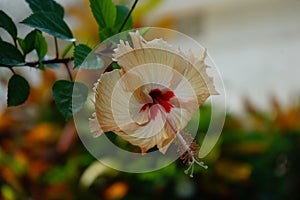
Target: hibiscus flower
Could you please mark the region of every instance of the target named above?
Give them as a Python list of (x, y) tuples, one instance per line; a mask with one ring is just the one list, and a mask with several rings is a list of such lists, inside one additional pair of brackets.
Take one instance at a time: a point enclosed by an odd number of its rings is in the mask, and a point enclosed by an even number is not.
[(213, 83), (213, 79), (207, 75), (206, 70), (208, 66), (204, 63), (207, 54), (205, 50), (200, 58), (197, 57), (190, 51), (186, 53), (176, 49), (162, 39), (155, 39), (147, 42), (137, 31), (129, 33), (131, 38), (131, 43), (121, 40), (117, 48), (114, 50), (113, 59), (121, 68), (102, 74), (94, 88), (95, 96), (95, 112), (90, 120), (90, 127), (95, 137), (99, 136), (107, 132), (112, 131), (127, 141), (136, 146), (140, 147), (142, 153), (146, 153), (150, 149), (156, 146), (162, 153), (166, 152), (169, 146), (176, 137), (180, 144), (180, 151), (184, 153), (183, 158), (190, 165), (196, 162), (201, 165), (204, 165), (196, 159), (196, 153), (197, 145), (185, 137), (182, 133), (185, 127), (199, 108), (206, 100), (211, 95), (217, 94)]

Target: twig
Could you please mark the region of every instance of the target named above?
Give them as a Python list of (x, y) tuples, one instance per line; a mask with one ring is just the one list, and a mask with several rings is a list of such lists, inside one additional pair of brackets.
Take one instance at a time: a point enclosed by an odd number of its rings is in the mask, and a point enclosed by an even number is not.
[(16, 48), (18, 47), (17, 44), (17, 40), (15, 39), (13, 39), (14, 44)]
[(32, 62), (28, 62), (23, 65), (23, 66), (36, 67), (36, 65), (37, 65), (41, 62), (43, 64), (50, 64), (67, 63), (75, 59), (72, 57), (69, 58), (67, 58), (57, 59), (57, 58), (49, 60), (38, 61)]
[(68, 62), (62, 64), (66, 65), (65, 66), (67, 70), (70, 80), (73, 82), (73, 80), (71, 72), (68, 65)]
[(124, 21), (118, 31), (120, 33), (122, 31), (128, 20), (131, 15), (131, 14), (136, 6), (138, 2), (138, 0), (135, 0), (135, 1), (132, 6)]
[(9, 67), (9, 68), (12, 72), (13, 74), (17, 74), (16, 73), (12, 67)]
[(58, 59), (59, 55), (58, 46), (57, 38), (55, 36), (54, 39), (55, 45), (56, 57), (54, 58)]

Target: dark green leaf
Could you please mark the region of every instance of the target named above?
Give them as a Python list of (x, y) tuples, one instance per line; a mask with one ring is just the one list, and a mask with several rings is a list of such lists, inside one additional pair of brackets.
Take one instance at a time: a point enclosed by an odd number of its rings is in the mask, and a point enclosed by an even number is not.
[(101, 69), (105, 66), (104, 62), (99, 55), (96, 55), (94, 51), (93, 53), (90, 48), (85, 45), (81, 44), (81, 45), (76, 46), (74, 52), (74, 68), (81, 67), (79, 68), (88, 69)]
[(25, 53), (26, 46), (25, 41), (23, 39), (19, 38), (17, 38), (18, 43), (22, 50), (25, 55), (24, 51)]
[(39, 60), (42, 60), (47, 53), (48, 49), (48, 46), (44, 36), (38, 31), (36, 33), (34, 45), (34, 49), (36, 50)]
[(114, 61), (112, 65), (113, 69), (121, 69), (120, 65), (115, 62)]
[(116, 19), (116, 8), (112, 1), (113, 0), (90, 0), (90, 6), (93, 14), (98, 24), (101, 28), (112, 27), (113, 27)]
[(59, 17), (63, 18), (64, 16), (64, 8), (59, 4), (53, 0), (26, 0), (26, 1), (29, 5), (31, 9), (34, 13), (40, 11), (52, 12), (56, 13)]
[(17, 38), (17, 29), (14, 23), (10, 17), (4, 12), (1, 9), (0, 12), (0, 27), (4, 28), (11, 36), (15, 41)]
[(103, 41), (110, 37), (114, 35), (118, 32), (117, 29), (108, 27), (106, 28), (99, 28), (99, 37), (101, 41)]
[(11, 44), (4, 41), (3, 41), (1, 42), (0, 43), (0, 50), (1, 48), (0, 55), (0, 65), (2, 64), (11, 66), (24, 65), (25, 63), (24, 58), (22, 54), (16, 47)]
[(22, 23), (39, 30), (47, 33), (61, 39), (69, 41), (76, 41), (73, 37), (72, 33), (68, 26), (64, 21), (62, 18), (61, 18), (56, 14), (52, 12), (50, 12), (38, 11), (27, 18), (20, 23)]
[[(117, 15), (114, 27), (119, 30), (125, 19), (129, 12), (129, 11), (128, 7), (120, 5), (117, 5), (116, 7), (117, 11)], [(123, 31), (129, 30), (133, 28), (133, 23), (131, 15), (128, 20), (122, 30)]]
[(67, 45), (63, 51), (61, 56), (63, 57), (61, 58), (65, 58), (65, 57), (72, 48), (74, 46), (73, 43), (69, 43), (71, 44)]
[(72, 97), (72, 104), (73, 114), (74, 114), (81, 110), (85, 103), (87, 99), (88, 94), (88, 90), (87, 86), (82, 83), (78, 82), (74, 82), (74, 85)]
[(74, 68), (76, 68), (80, 66), (86, 58), (88, 55), (92, 50), (91, 48), (83, 44), (80, 44), (76, 46), (74, 50)]
[(7, 104), (9, 106), (16, 106), (21, 104), (25, 102), (27, 99), (29, 95), (30, 91), (30, 87), (26, 79), (19, 75), (14, 74), (10, 79), (8, 83), (8, 87)]
[(23, 40), (19, 38), (18, 37), (18, 42), (22, 50), (25, 55), (32, 51), (34, 48), (35, 41), (36, 37), (36, 32), (38, 31), (34, 30), (32, 31), (28, 34), (26, 36)]
[(65, 80), (60, 80), (54, 83), (52, 90), (54, 99), (54, 100), (60, 112), (64, 117), (65, 119), (69, 119), (72, 115), (79, 111), (84, 105), (86, 101), (88, 94), (88, 89), (84, 84), (77, 82), (72, 82)]

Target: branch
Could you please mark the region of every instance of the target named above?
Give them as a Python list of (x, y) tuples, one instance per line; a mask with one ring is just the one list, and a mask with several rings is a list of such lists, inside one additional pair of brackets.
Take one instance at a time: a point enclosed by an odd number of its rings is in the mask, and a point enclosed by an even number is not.
[(43, 64), (56, 64), (60, 63), (64, 64), (74, 60), (74, 58), (72, 57), (68, 58), (63, 58), (59, 59), (57, 58), (49, 60), (45, 60), (32, 62), (26, 62), (23, 66), (35, 67), (41, 62)]
[(71, 82), (73, 82), (73, 80), (71, 72), (69, 68), (68, 63), (64, 63), (64, 64), (66, 68)]
[(121, 26), (118, 31), (120, 33), (122, 31), (128, 20), (131, 15), (131, 14), (136, 6), (138, 2), (138, 0), (135, 0), (135, 1), (132, 6), (129, 12)]
[(58, 59), (59, 55), (58, 46), (57, 38), (55, 37), (54, 36), (55, 48), (56, 53), (55, 51), (56, 54), (56, 57), (54, 58)]

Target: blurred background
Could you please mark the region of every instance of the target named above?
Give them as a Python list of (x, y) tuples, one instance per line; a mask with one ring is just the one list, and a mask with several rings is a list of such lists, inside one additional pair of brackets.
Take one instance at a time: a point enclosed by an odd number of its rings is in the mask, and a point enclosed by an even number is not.
[[(29, 101), (20, 107), (6, 108), (7, 81), (12, 72), (1, 68), (0, 75), (0, 199), (163, 199), (168, 198), (183, 199), (300, 199), (300, 173), (298, 169), (300, 165), (300, 107), (299, 102), (300, 80), (300, 61), (298, 57), (300, 46), (300, 0), (257, 0), (249, 1), (227, 0), (142, 0), (133, 13), (134, 27), (156, 26), (174, 29), (188, 35), (208, 49), (209, 54), (218, 68), (223, 78), (227, 95), (227, 114), (224, 129), (218, 144), (204, 160), (209, 167), (206, 171), (197, 166), (193, 180), (183, 173), (185, 166), (179, 161), (159, 171), (143, 174), (129, 174), (113, 170), (100, 164), (86, 150), (77, 136), (72, 120), (67, 122), (61, 117), (52, 99), (51, 88), (55, 80), (65, 78), (65, 70), (47, 68), (46, 72), (40, 72), (29, 69), (21, 69), (24, 76), (29, 80), (32, 87)], [(90, 11), (88, 0), (57, 0), (66, 8), (66, 20), (80, 42), (87, 43), (92, 46), (98, 43), (98, 29)], [(32, 13), (24, 0), (0, 0), (0, 8), (10, 15), (16, 24)], [(210, 106), (206, 105), (201, 108), (201, 121), (196, 139), (201, 145), (201, 139), (208, 127), (210, 120)], [(19, 23), (19, 36), (23, 37), (30, 29)], [(115, 3), (131, 6), (133, 0), (116, 0)], [(5, 32), (0, 30), (1, 38), (10, 38)], [(48, 39), (49, 49), (51, 54), (53, 40)], [(66, 45), (62, 41), (61, 49)]]

